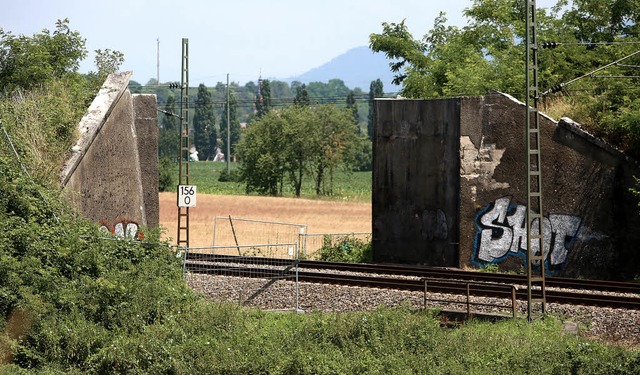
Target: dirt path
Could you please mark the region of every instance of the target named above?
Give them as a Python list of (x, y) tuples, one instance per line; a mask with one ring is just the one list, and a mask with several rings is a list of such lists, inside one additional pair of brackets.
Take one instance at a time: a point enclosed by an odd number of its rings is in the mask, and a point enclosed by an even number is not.
[[(190, 247), (211, 246), (213, 235), (214, 217), (219, 216), (229, 216), (250, 219), (301, 224), (307, 224), (309, 233), (371, 232), (371, 216), (371, 203), (314, 200), (274, 197), (236, 196), (197, 194), (197, 207), (190, 209)], [(177, 238), (177, 210), (175, 193), (160, 193), (160, 223), (166, 230), (165, 237), (173, 240), (169, 242), (175, 243)]]

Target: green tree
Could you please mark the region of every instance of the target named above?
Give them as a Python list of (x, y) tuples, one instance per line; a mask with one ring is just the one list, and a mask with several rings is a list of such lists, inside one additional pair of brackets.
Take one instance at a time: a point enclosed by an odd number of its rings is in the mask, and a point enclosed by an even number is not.
[(269, 80), (259, 80), (258, 87), (258, 91), (256, 99), (256, 117), (261, 117), (270, 111), (272, 107), (271, 98), (271, 89)]
[(53, 33), (46, 29), (29, 37), (23, 35), (17, 36), (0, 28), (0, 91), (9, 92), (19, 88), (26, 89), (42, 85), (54, 78), (62, 78), (77, 71), (81, 60), (85, 58), (87, 54), (84, 40), (77, 31), (71, 31), (68, 19), (56, 21), (56, 28)]
[(350, 90), (347, 96), (346, 101), (346, 106), (351, 112), (356, 123), (357, 124), (359, 120), (358, 108), (356, 103), (355, 94), (353, 90)]
[(369, 95), (369, 110), (367, 128), (367, 134), (370, 140), (373, 140), (373, 134), (374, 110), (374, 99), (378, 98), (383, 96), (383, 85), (382, 80), (378, 79), (371, 82), (370, 86)]
[[(638, 97), (636, 91), (629, 88), (635, 84), (634, 78), (618, 79), (603, 79), (589, 73), (635, 52), (633, 44), (639, 41), (637, 21), (640, 17), (640, 10), (635, 1), (613, 0), (561, 0), (551, 9), (537, 9), (537, 38), (539, 45), (538, 86), (543, 96), (544, 111), (557, 117), (568, 116), (581, 123), (586, 129), (635, 155), (640, 155), (640, 126), (628, 119), (637, 118), (632, 112), (639, 109), (634, 103)], [(383, 52), (394, 61), (390, 65), (402, 87), (401, 94), (406, 97), (417, 98), (486, 94), (492, 90), (506, 92), (522, 100), (525, 94), (525, 4), (518, 0), (498, 0), (486, 1), (474, 0), (472, 6), (464, 11), (470, 23), (462, 28), (447, 26), (444, 14), (437, 16), (433, 28), (421, 39), (414, 38), (403, 23), (383, 23), (382, 34), (370, 34), (370, 46), (374, 51)], [(630, 64), (610, 66), (603, 75), (610, 77), (637, 76)], [(568, 81), (572, 86), (554, 95), (549, 94), (552, 87), (564, 88)], [(560, 47), (548, 49), (543, 47), (556, 45), (543, 42), (559, 42)]]
[(130, 93), (139, 94), (143, 92), (143, 86), (138, 82), (134, 80), (130, 80), (129, 85), (129, 90), (132, 92)]
[(302, 85), (296, 87), (296, 95), (293, 101), (295, 105), (300, 106), (308, 106), (310, 105), (310, 101), (309, 96), (307, 89), (306, 84), (302, 84)]
[(173, 161), (177, 161), (179, 154), (179, 117), (174, 95), (170, 95), (165, 103), (164, 114), (160, 120), (160, 124), (158, 146), (158, 153), (160, 158), (167, 157)]
[(121, 52), (108, 49), (103, 50), (99, 49), (96, 50), (95, 63), (97, 71), (91, 71), (87, 76), (89, 85), (91, 90), (95, 91), (99, 90), (102, 85), (109, 74), (117, 72), (124, 60), (124, 56)]
[(104, 80), (108, 75), (112, 73), (117, 72), (124, 61), (124, 54), (118, 51), (107, 49), (103, 50), (99, 49), (95, 51), (95, 62), (97, 69), (97, 75), (100, 79)]
[(355, 154), (361, 146), (357, 131), (357, 127), (349, 110), (337, 108), (335, 105), (326, 104), (314, 106), (295, 106), (267, 114), (254, 122), (246, 132), (239, 146), (241, 162), (241, 174), (248, 192), (257, 192), (262, 194), (277, 195), (282, 193), (282, 187), (285, 181), (290, 184), (296, 196), (300, 196), (304, 179), (309, 176), (314, 178), (316, 194), (331, 194), (333, 172), (342, 165), (349, 170), (355, 162)]
[(345, 109), (340, 109), (333, 105), (324, 104), (312, 107), (313, 116), (311, 121), (313, 140), (310, 165), (315, 182), (315, 190), (317, 195), (333, 195), (333, 180), (334, 172), (342, 165), (350, 170), (355, 163), (355, 157), (359, 146), (358, 142), (360, 138), (357, 135), (357, 126), (353, 119), (351, 112)]
[(195, 112), (193, 120), (194, 142), (200, 160), (208, 160), (214, 158), (217, 144), (217, 132), (215, 126), (215, 112), (212, 100), (212, 96), (210, 92), (204, 84), (200, 84), (198, 88), (195, 104)]
[(237, 102), (233, 89), (229, 94), (229, 102), (224, 103), (220, 124), (220, 135), (222, 139), (223, 147), (223, 152), (227, 154), (227, 132), (229, 127), (227, 123), (227, 108), (229, 108), (229, 118), (231, 126), (230, 127), (230, 148), (231, 154), (226, 156), (228, 160), (232, 160), (231, 155), (236, 155), (236, 145), (240, 138), (240, 125), (237, 114)]
[(238, 146), (241, 163), (240, 170), (241, 177), (246, 185), (246, 191), (275, 196), (281, 192), (282, 182), (284, 178), (284, 163), (282, 151), (285, 146), (284, 129), (287, 125), (285, 117), (279, 113), (269, 112), (252, 123), (245, 133)]

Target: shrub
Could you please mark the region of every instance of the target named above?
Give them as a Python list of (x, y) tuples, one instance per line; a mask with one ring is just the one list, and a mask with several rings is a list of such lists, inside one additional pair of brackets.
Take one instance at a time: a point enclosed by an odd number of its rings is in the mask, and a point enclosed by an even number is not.
[(323, 238), (323, 245), (319, 252), (319, 260), (339, 262), (362, 263), (372, 262), (372, 246), (371, 241), (366, 242), (353, 236), (345, 236), (337, 239), (333, 239), (328, 235)]
[(228, 173), (226, 169), (222, 170), (218, 179), (219, 182), (241, 182), (241, 174), (236, 170), (232, 170)]
[(173, 162), (166, 155), (160, 159), (159, 166), (159, 191), (170, 191), (174, 186), (174, 175), (175, 171), (174, 169)]

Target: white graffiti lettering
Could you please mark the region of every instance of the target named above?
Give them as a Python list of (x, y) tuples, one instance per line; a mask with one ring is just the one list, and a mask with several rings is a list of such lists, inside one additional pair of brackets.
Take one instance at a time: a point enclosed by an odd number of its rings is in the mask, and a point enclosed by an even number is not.
[(143, 233), (139, 229), (139, 227), (136, 222), (125, 220), (119, 221), (112, 227), (105, 221), (103, 220), (99, 229), (100, 232), (105, 235), (112, 235), (120, 239), (125, 239), (123, 238), (142, 240)]
[[(525, 223), (526, 213), (526, 206), (511, 203), (511, 197), (503, 197), (496, 200), (479, 213), (476, 218), (476, 223), (479, 230), (477, 234), (474, 255), (474, 262), (483, 264), (500, 262), (508, 255), (524, 254), (526, 250), (527, 230)], [(542, 218), (542, 226), (544, 246), (544, 258), (548, 265), (557, 266), (565, 263), (572, 241), (577, 237), (581, 224), (581, 218), (570, 215), (551, 214)], [(531, 246), (532, 254), (540, 254), (540, 242), (532, 239)], [(531, 221), (532, 235), (538, 235), (538, 218)]]

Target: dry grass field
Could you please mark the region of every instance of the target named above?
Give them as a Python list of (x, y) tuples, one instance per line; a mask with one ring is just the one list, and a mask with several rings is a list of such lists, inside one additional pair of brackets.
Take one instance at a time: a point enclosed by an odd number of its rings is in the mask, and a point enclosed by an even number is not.
[[(291, 223), (308, 225), (308, 233), (334, 233), (357, 232), (371, 232), (371, 222), (372, 212), (370, 203), (343, 201), (315, 200), (293, 198), (197, 194), (197, 207), (190, 209), (189, 215), (190, 225), (190, 247), (204, 247), (211, 246), (213, 240), (214, 218), (218, 216)], [(165, 236), (172, 243), (177, 242), (177, 217), (176, 192), (160, 193), (160, 224), (166, 229)]]

